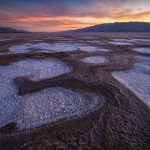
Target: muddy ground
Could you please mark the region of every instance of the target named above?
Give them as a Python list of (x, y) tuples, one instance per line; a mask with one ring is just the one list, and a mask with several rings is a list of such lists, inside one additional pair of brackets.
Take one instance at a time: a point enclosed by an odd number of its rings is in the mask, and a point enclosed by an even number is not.
[[(20, 95), (24, 95), (39, 91), (48, 87), (63, 87), (74, 90), (79, 89), (104, 95), (105, 99), (105, 104), (101, 107), (87, 114), (76, 118), (63, 119), (54, 123), (43, 125), (43, 126), (23, 131), (17, 131), (15, 121), (1, 128), (0, 129), (0, 150), (15, 149), (21, 150), (34, 149), (46, 150), (57, 149), (77, 150), (79, 149), (92, 150), (100, 149), (105, 150), (123, 150), (132, 149), (146, 150), (150, 149), (150, 110), (148, 106), (126, 87), (117, 81), (111, 74), (112, 71), (121, 70), (127, 70), (134, 67), (135, 60), (134, 56), (136, 55), (149, 56), (149, 54), (143, 54), (132, 51), (132, 48), (137, 47), (150, 47), (150, 45), (141, 44), (120, 46), (107, 43), (113, 38), (149, 38), (150, 34), (142, 33), (139, 34), (135, 33), (103, 34), (73, 33), (55, 33), (51, 34), (41, 33), (23, 33), (21, 34), (0, 34), (0, 37), (12, 39), (12, 40), (0, 42), (0, 50), (2, 55), (0, 55), (0, 65), (8, 65), (11, 63), (28, 58), (35, 59), (47, 59), (56, 58), (61, 60), (73, 68), (73, 71), (67, 74), (52, 78), (39, 81), (34, 81), (26, 77), (25, 78), (21, 77), (16, 78), (16, 83), (19, 89), (18, 94)], [(9, 47), (15, 45), (24, 43), (28, 43), (33, 40), (41, 40), (48, 43), (67, 42), (71, 41), (74, 43), (79, 42), (88, 44), (92, 46), (103, 46), (101, 47), (111, 50), (108, 52), (85, 52), (81, 51), (69, 52), (45, 53), (33, 51), (25, 54), (7, 54)], [(88, 64), (81, 61), (82, 58), (89, 56), (99, 56), (108, 56), (109, 62), (102, 64)], [(102, 44), (88, 42), (95, 40), (102, 42)], [(50, 39), (43, 39), (48, 38)]]

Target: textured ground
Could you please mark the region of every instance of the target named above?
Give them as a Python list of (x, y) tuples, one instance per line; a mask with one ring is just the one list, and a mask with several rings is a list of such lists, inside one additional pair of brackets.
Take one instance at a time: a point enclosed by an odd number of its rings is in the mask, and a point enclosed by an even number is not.
[(49, 149), (66, 149), (70, 150), (75, 149), (117, 149), (121, 150), (132, 149), (150, 149), (150, 69), (150, 33), (72, 33), (24, 33), (20, 34), (1, 34), (0, 37), (0, 126), (0, 149)]

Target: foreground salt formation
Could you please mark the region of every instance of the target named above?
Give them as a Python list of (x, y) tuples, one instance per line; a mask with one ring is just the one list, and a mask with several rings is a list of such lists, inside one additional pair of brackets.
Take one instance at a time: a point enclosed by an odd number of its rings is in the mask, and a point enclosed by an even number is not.
[[(80, 115), (84, 115), (97, 108), (97, 106), (103, 105), (104, 99), (101, 95), (101, 97), (93, 93), (89, 93), (84, 91), (71, 91), (73, 90), (57, 87), (55, 88), (50, 88), (42, 90), (39, 92), (34, 93), (23, 97), (15, 96), (8, 97), (1, 100), (0, 109), (1, 118), (0, 123), (0, 127), (5, 125), (11, 122), (16, 122), (18, 130), (22, 130), (40, 126), (46, 124), (53, 122), (54, 122), (60, 119), (72, 117), (76, 117)], [(87, 97), (87, 99), (84, 98)]]
[(82, 59), (83, 62), (88, 63), (96, 64), (103, 63), (101, 64), (106, 63), (108, 62), (108, 59), (104, 56), (89, 56), (91, 57), (86, 57)]
[(29, 76), (33, 80), (40, 80), (57, 76), (67, 73), (69, 73), (72, 69), (64, 63), (58, 60), (38, 60), (28, 59), (13, 63), (7, 66), (0, 66), (0, 72), (1, 76), (0, 81), (0, 101), (1, 99), (0, 108), (0, 117), (1, 115), (0, 124), (1, 128), (9, 123), (16, 122), (18, 130), (22, 130), (37, 127), (53, 122), (57, 121), (60, 119), (67, 119), (70, 117), (76, 117), (80, 115), (84, 115), (97, 108), (97, 106), (103, 105), (104, 100), (103, 96), (96, 95), (95, 93), (91, 93), (84, 91), (67, 89), (59, 87), (52, 88), (48, 88), (28, 95), (22, 96), (17, 95), (18, 90), (17, 86), (15, 82), (16, 77)]
[(149, 57), (137, 57), (138, 61), (134, 66), (134, 69), (130, 70), (122, 71), (116, 71), (112, 73), (113, 77), (115, 78), (122, 83), (138, 96), (140, 99), (144, 100), (144, 102), (148, 104), (149, 108), (150, 106), (150, 61)]

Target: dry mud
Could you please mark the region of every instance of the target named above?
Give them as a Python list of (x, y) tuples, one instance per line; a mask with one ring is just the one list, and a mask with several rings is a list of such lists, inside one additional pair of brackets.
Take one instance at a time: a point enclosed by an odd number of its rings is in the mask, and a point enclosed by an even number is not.
[[(0, 122), (5, 123), (0, 125), (0, 150), (15, 149), (37, 149), (44, 150), (59, 149), (76, 150), (80, 149), (91, 150), (112, 150), (116, 149), (121, 150), (133, 149), (146, 150), (150, 149), (150, 110), (149, 106), (150, 96), (149, 86), (150, 78), (150, 72), (149, 68), (150, 54), (149, 52), (150, 46), (149, 42), (150, 38), (150, 33), (109, 33), (105, 34), (101, 33), (55, 33), (51, 34), (41, 33), (26, 33), (22, 34), (1, 34), (1, 39), (9, 39), (9, 40), (0, 40), (0, 88), (4, 93), (0, 92), (0, 116), (1, 114)], [(48, 61), (57, 60), (71, 69), (63, 73), (59, 72), (55, 77), (46, 75), (46, 78), (42, 78), (43, 72), (41, 63), (39, 74), (41, 76), (35, 80), (34, 75), (39, 68), (33, 68), (33, 76), (25, 73), (24, 77), (20, 72), (18, 76), (9, 74), (3, 72), (9, 68), (16, 68), (12, 65), (27, 60), (31, 61), (27, 67), (31, 65), (32, 61)], [(30, 116), (30, 120), (26, 120), (29, 127), (22, 123), (23, 128), (19, 129), (17, 120), (11, 116), (11, 103), (8, 106), (7, 102), (19, 101), (28, 102), (29, 109), (25, 109)], [(50, 98), (51, 101), (58, 101), (57, 105), (55, 105), (55, 109), (60, 106), (68, 112), (65, 116), (63, 111), (58, 110), (57, 115), (53, 116), (54, 121), (48, 118), (47, 122), (43, 119), (35, 119), (36, 123), (32, 126), (32, 113), (38, 112), (43, 118), (43, 111), (46, 107), (46, 113), (48, 112), (49, 103), (46, 102), (47, 96), (55, 95), (55, 91), (58, 98)], [(141, 94), (146, 94), (146, 99), (141, 99), (132, 88), (136, 88), (136, 82), (132, 82), (132, 77), (129, 83), (129, 77), (126, 81), (128, 84), (123, 84), (122, 79), (115, 78), (113, 72), (127, 72), (135, 69), (136, 71), (135, 76), (140, 74), (140, 87), (142, 90)], [(11, 86), (16, 88), (12, 93), (2, 90), (5, 78), (10, 81)], [(136, 65), (139, 61), (143, 63), (142, 69), (136, 69)], [(14, 51), (16, 45), (23, 45), (23, 50), (18, 48)], [(65, 99), (69, 101), (71, 108), (66, 107)], [(146, 73), (146, 81), (142, 82), (141, 79)], [(5, 104), (10, 111), (4, 113)], [(57, 93), (57, 89), (67, 93), (63, 94)], [(17, 69), (24, 70), (24, 66), (17, 66)], [(48, 94), (43, 97), (41, 96), (45, 90)], [(7, 121), (5, 119), (7, 113), (9, 117)], [(35, 107), (30, 107), (30, 101)], [(80, 103), (75, 104), (80, 98)], [(42, 48), (43, 43), (47, 45)], [(36, 108), (36, 101), (39, 102)], [(50, 108), (52, 114), (54, 110)], [(76, 96), (77, 93), (82, 96)], [(41, 124), (37, 121), (43, 121)], [(64, 42), (66, 46), (62, 46)], [(131, 81), (132, 85), (128, 85)], [(23, 112), (22, 116), (26, 116)], [(13, 51), (10, 50), (13, 46)], [(140, 48), (140, 51), (135, 49)], [(142, 53), (142, 47), (144, 50)], [(8, 97), (5, 93), (9, 95)]]

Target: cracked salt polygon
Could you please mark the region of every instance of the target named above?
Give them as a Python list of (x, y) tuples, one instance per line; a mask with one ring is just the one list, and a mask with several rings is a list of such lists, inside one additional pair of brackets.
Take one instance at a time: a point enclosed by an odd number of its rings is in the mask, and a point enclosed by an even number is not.
[(58, 60), (36, 60), (26, 59), (28, 60), (24, 60), (13, 63), (7, 66), (0, 66), (0, 99), (1, 99), (10, 95), (16, 94), (17, 92), (17, 90), (15, 82), (16, 77), (25, 76), (29, 76), (34, 80), (39, 80), (47, 78), (49, 78), (57, 76), (64, 74), (69, 73), (72, 69), (64, 63)]
[(0, 107), (0, 116), (1, 114), (0, 123), (0, 127), (1, 127), (7, 124), (7, 123), (16, 122), (18, 130), (30, 129), (31, 128), (38, 127), (42, 125), (54, 122), (60, 119), (72, 117), (77, 117), (81, 115), (84, 115), (95, 109), (99, 106), (103, 106), (104, 102), (104, 98), (103, 96), (99, 96), (94, 93), (91, 93), (83, 91), (72, 91), (72, 90), (59, 87), (54, 87), (56, 88), (49, 88), (33, 93), (29, 95), (16, 97), (12, 96), (6, 98), (1, 100)]
[(96, 64), (103, 63), (107, 63), (108, 61), (108, 59), (104, 56), (89, 56), (91, 57), (87, 57), (81, 60), (83, 61), (83, 62)]
[(52, 77), (60, 75), (67, 73), (71, 71), (70, 67), (68, 66), (64, 63), (59, 60), (42, 60), (30, 59), (26, 59), (28, 60), (24, 60), (12, 63), (10, 65), (6, 66), (0, 66), (0, 72), (2, 77), (10, 79), (10, 78), (14, 78), (18, 76), (30, 76), (34, 77), (32, 78), (37, 80)]
[(122, 46), (125, 45), (133, 45), (135, 44), (131, 43), (124, 41), (125, 42), (121, 41), (116, 41), (112, 42), (109, 42), (109, 44), (118, 45)]
[(142, 44), (146, 45), (150, 45), (150, 39), (128, 39), (130, 40), (126, 40), (126, 42), (131, 42), (137, 44), (141, 44), (144, 45)]
[[(122, 42), (125, 42), (128, 46), (128, 43), (137, 44), (145, 44), (149, 45), (150, 43), (150, 39), (113, 39), (111, 40), (117, 42), (121, 42), (122, 45), (124, 44)], [(113, 42), (113, 43), (114, 43), (115, 42)]]
[(27, 75), (32, 76), (33, 79), (37, 80), (57, 76), (71, 71), (70, 67), (58, 60), (35, 60), (27, 59), (29, 60), (24, 60), (13, 63), (7, 66), (0, 66), (0, 76), (1, 74), (0, 83), (0, 101), (1, 99), (0, 108), (0, 128), (10, 122), (17, 122), (18, 129), (26, 129), (39, 126), (45, 124), (55, 121), (59, 119), (78, 116), (78, 115), (85, 114), (90, 111), (94, 109), (97, 105), (102, 104), (103, 99), (104, 98), (95, 94), (82, 91), (76, 92), (68, 89), (60, 88), (48, 88), (32, 94), (24, 96), (18, 96), (17, 93), (18, 89), (15, 83), (15, 78), (19, 76), (25, 76)]
[(101, 44), (102, 42), (98, 40), (90, 40), (86, 41), (86, 42), (98, 44)]
[[(19, 118), (18, 119), (17, 124), (19, 129), (27, 129), (40, 126), (49, 123), (54, 122), (60, 119), (72, 117), (76, 117), (80, 115), (84, 115), (96, 108), (97, 108), (98, 105), (103, 105), (104, 98), (96, 95), (95, 93), (90, 93), (83, 91), (71, 91), (73, 90), (57, 87), (55, 88), (50, 88), (39, 91), (41, 92), (34, 93), (25, 97), (21, 97), (23, 98), (23, 103)], [(85, 97), (89, 97), (86, 100)]]
[(101, 48), (93, 46), (80, 46), (79, 49), (83, 51), (92, 52), (98, 51), (107, 52), (110, 50), (102, 48)]
[(84, 115), (101, 105), (102, 107), (104, 100), (104, 98), (95, 94), (96, 93), (91, 93), (83, 91), (71, 91), (73, 90), (58, 87), (54, 88), (49, 88), (24, 96), (18, 96), (17, 94), (18, 90), (15, 82), (15, 78), (17, 77), (29, 75), (35, 80), (37, 80), (57, 76), (71, 71), (71, 68), (62, 62), (58, 60), (34, 60), (28, 59), (13, 63), (7, 66), (0, 66), (0, 101), (1, 99), (0, 108), (0, 127), (4, 126), (9, 123), (16, 122), (18, 130), (28, 129), (36, 127), (56, 121), (60, 119), (72, 117), (76, 117), (80, 115)]
[(119, 42), (123, 42), (127, 40), (128, 39), (112, 39), (112, 41)]
[(150, 48), (133, 48), (133, 51), (146, 54), (150, 54)]
[(134, 69), (130, 70), (122, 71), (116, 71), (112, 73), (113, 77), (117, 78), (116, 79), (122, 83), (138, 96), (141, 99), (150, 107), (150, 59), (149, 59), (146, 57), (138, 57), (139, 59), (137, 63), (135, 63)]
[(12, 40), (13, 39), (0, 39), (0, 42)]
[(79, 49), (78, 46), (79, 48), (80, 44), (68, 43), (59, 43), (57, 44), (53, 44), (52, 46), (52, 50), (54, 50), (56, 52), (64, 52), (75, 51)]
[(9, 50), (10, 52), (17, 53), (24, 53), (32, 51), (31, 50), (31, 45), (33, 44), (29, 43), (24, 43), (26, 44), (19, 45), (15, 45), (10, 47)]

